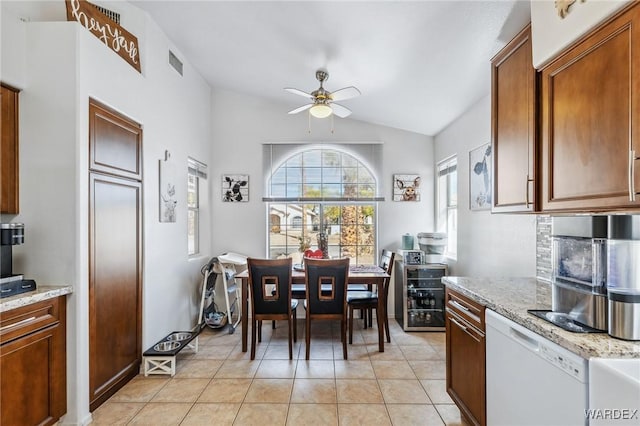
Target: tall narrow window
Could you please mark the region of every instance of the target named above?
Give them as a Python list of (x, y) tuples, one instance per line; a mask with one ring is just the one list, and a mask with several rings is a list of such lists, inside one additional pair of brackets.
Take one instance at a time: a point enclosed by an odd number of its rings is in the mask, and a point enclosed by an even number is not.
[[(268, 196), (263, 199), (268, 202), (269, 245), (269, 258), (291, 257), (300, 262), (304, 249), (318, 249), (318, 237), (321, 232), (327, 237), (329, 257), (349, 257), (356, 264), (376, 264), (376, 222), (377, 202), (384, 199), (377, 196), (378, 190), (375, 176), (368, 165), (351, 153), (332, 147), (310, 148), (300, 150), (289, 147), (288, 152), (283, 152), (277, 165), (271, 167), (267, 187)], [(266, 155), (273, 154), (268, 149)], [(360, 150), (366, 150), (363, 145)]]
[(457, 259), (457, 158), (454, 156), (442, 161), (437, 164), (437, 227), (439, 232), (445, 232), (447, 235), (447, 246), (445, 254), (448, 258)]
[(207, 166), (189, 157), (188, 162), (187, 189), (187, 225), (188, 247), (188, 255), (193, 256), (199, 254), (200, 250), (200, 203), (201, 197), (200, 195), (201, 179), (206, 179), (207, 175)]

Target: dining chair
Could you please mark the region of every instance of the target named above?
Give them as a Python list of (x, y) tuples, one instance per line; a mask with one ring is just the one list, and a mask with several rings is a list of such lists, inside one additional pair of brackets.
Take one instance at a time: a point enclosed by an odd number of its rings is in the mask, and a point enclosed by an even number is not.
[(311, 322), (317, 320), (340, 320), (341, 339), (343, 347), (343, 359), (348, 359), (346, 340), (347, 312), (346, 288), (348, 282), (349, 266), (350, 258), (332, 260), (318, 259), (305, 259), (305, 275), (307, 288), (305, 301), (306, 315), (306, 359), (309, 360), (310, 352)]
[[(366, 312), (376, 309), (376, 316), (383, 319), (387, 342), (391, 343), (387, 309), (387, 302), (390, 278), (393, 269), (395, 253), (388, 250), (383, 250), (381, 256), (379, 266), (390, 276), (384, 280), (383, 288), (377, 288), (376, 292), (370, 291), (347, 291), (348, 314), (349, 330), (349, 343), (352, 344), (353, 338), (353, 315), (354, 309), (359, 309), (363, 312), (364, 322), (364, 328), (367, 328), (367, 321), (369, 317), (369, 326), (372, 326), (371, 316), (367, 315)], [(378, 311), (378, 305), (379, 297), (383, 300), (381, 305), (383, 312)]]
[(251, 360), (255, 359), (256, 335), (261, 343), (262, 320), (287, 320), (288, 326), (289, 359), (293, 359), (293, 342), (297, 341), (296, 310), (299, 300), (291, 298), (292, 268), (292, 262), (291, 258), (283, 259), (259, 259), (247, 258), (247, 264), (251, 305), (251, 328), (252, 333), (251, 352)]

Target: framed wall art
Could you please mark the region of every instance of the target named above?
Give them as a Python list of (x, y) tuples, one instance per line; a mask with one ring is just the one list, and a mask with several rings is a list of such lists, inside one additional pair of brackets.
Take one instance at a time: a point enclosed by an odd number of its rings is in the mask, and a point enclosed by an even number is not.
[(420, 201), (420, 192), (419, 188), (420, 184), (420, 176), (416, 174), (395, 174), (393, 177), (393, 201)]
[(169, 160), (170, 156), (166, 154), (165, 160), (159, 160), (159, 222), (172, 223), (176, 222), (176, 208), (177, 204), (176, 191), (176, 180), (174, 164)]
[(491, 208), (492, 204), (492, 146), (488, 143), (470, 151), (469, 156), (469, 182), (470, 210), (486, 210)]
[(226, 174), (222, 176), (222, 202), (249, 202), (249, 176), (241, 174)]

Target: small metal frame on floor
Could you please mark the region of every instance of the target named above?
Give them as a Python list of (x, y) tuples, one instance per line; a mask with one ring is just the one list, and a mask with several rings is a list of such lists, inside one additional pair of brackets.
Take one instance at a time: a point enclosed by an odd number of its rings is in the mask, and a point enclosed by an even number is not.
[(199, 327), (197, 331), (176, 331), (169, 334), (143, 353), (143, 370), (145, 377), (151, 374), (167, 374), (173, 377), (176, 371), (176, 355), (185, 348), (188, 348), (197, 354), (198, 349), (198, 341)]

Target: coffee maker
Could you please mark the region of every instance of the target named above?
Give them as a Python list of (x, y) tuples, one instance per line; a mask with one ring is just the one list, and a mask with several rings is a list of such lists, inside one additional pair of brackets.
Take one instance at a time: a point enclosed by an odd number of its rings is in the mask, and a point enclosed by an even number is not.
[(13, 274), (12, 249), (14, 245), (19, 245), (24, 243), (24, 224), (20, 223), (2, 223), (0, 226), (0, 298), (3, 298), (26, 292), (36, 290), (36, 284), (34, 280), (24, 280), (23, 274)]

